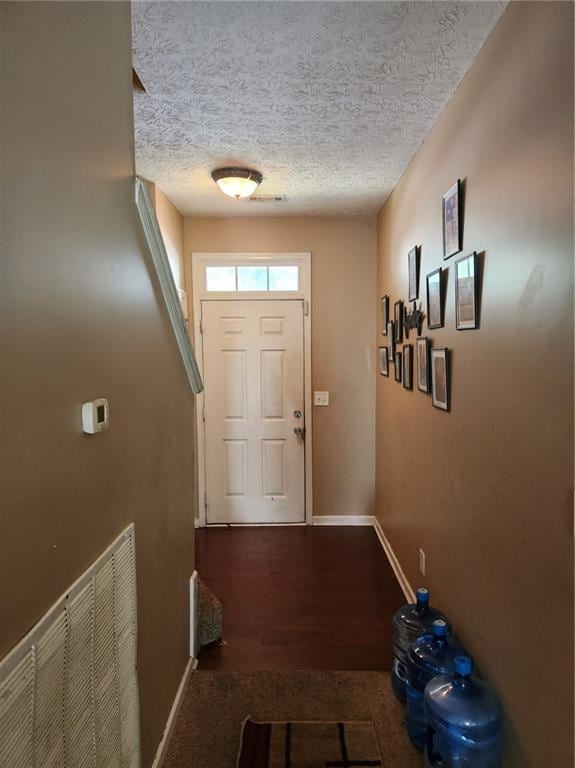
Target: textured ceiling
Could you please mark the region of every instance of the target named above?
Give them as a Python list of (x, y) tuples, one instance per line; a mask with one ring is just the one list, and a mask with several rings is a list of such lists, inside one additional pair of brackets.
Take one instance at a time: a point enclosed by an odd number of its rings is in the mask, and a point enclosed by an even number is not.
[[(137, 173), (156, 182), (183, 214), (223, 215), (366, 214), (377, 212), (448, 101), (504, 9), (507, 2), (221, 2), (140, 2), (133, 3), (134, 65), (148, 92), (134, 94)], [(252, 203), (227, 199), (209, 178), (212, 168), (232, 164), (252, 167), (264, 173), (260, 194), (286, 194), (287, 200), (281, 203)]]

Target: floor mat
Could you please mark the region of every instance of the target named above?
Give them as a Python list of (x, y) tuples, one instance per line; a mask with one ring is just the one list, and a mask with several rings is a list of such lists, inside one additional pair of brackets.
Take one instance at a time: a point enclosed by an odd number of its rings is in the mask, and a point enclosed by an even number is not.
[(384, 672), (254, 672), (232, 673), (203, 671), (192, 672), (170, 740), (163, 768), (235, 768), (239, 749), (242, 724), (247, 718), (259, 722), (331, 721), (345, 723), (352, 721), (370, 721), (374, 726), (383, 768), (421, 768), (421, 755), (410, 744), (403, 725), (403, 709), (393, 695), (389, 674)]
[(382, 762), (373, 723), (369, 721), (327, 722), (267, 722), (261, 723), (248, 719), (243, 725), (241, 745), (237, 763), (238, 768), (360, 768), (381, 768)]

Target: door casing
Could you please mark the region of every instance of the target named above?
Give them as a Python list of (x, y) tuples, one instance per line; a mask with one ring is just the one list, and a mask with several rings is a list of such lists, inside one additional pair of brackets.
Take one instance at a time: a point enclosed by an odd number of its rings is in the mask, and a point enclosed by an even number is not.
[[(202, 336), (200, 326), (202, 301), (216, 300), (221, 301), (287, 300), (299, 299), (304, 301), (304, 392), (305, 414), (305, 524), (311, 525), (313, 520), (313, 468), (312, 464), (313, 430), (312, 404), (311, 345), (311, 252), (283, 253), (215, 253), (193, 252), (191, 256), (193, 333), (195, 351), (199, 367), (203, 378), (204, 368)], [(205, 285), (205, 266), (216, 265), (220, 266), (270, 264), (299, 266), (299, 290), (288, 292), (207, 292)], [(196, 396), (196, 442), (198, 477), (198, 516), (195, 523), (199, 527), (206, 527), (206, 480), (204, 420), (204, 392)], [(301, 525), (301, 523), (290, 523), (287, 525)], [(275, 525), (271, 523), (259, 525)]]

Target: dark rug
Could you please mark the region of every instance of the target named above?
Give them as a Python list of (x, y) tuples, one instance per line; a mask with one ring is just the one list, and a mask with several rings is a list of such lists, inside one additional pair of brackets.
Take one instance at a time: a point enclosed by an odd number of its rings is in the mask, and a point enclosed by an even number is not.
[(227, 673), (200, 670), (192, 673), (174, 728), (162, 768), (235, 768), (239, 749), (242, 723), (248, 718), (258, 722), (340, 722), (346, 724), (351, 721), (369, 721), (374, 725), (383, 768), (421, 768), (421, 755), (411, 746), (403, 726), (403, 709), (392, 693), (389, 673), (378, 672), (256, 672)]
[(380, 768), (382, 764), (373, 723), (357, 721), (345, 722), (275, 722), (259, 723), (248, 719), (244, 723), (239, 757), (237, 763), (237, 768)]

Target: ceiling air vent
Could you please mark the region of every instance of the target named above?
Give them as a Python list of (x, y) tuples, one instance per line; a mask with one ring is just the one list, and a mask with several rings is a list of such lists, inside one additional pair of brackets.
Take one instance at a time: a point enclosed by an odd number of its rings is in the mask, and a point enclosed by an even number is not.
[(269, 195), (261, 194), (259, 195), (253, 195), (249, 197), (249, 202), (262, 203), (277, 203), (286, 201), (286, 195)]

